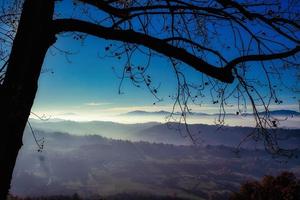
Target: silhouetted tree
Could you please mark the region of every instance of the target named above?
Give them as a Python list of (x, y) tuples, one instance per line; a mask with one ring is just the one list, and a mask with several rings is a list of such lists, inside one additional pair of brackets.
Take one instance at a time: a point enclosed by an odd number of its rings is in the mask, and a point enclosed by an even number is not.
[[(74, 17), (63, 15), (54, 15), (54, 6), (62, 1), (56, 0), (25, 0), (23, 1), (13, 1), (13, 7), (21, 7), (20, 21), (7, 21), (11, 24), (18, 25), (18, 30), (14, 34), (14, 27), (6, 29), (6, 33), (1, 36), (13, 39), (9, 58), (2, 56), (3, 65), (0, 69), (0, 104), (1, 108), (0, 123), (1, 128), (0, 143), (0, 199), (5, 199), (8, 191), (13, 170), (18, 152), (22, 144), (22, 135), (30, 113), (37, 89), (39, 76), (45, 55), (49, 47), (55, 43), (56, 35), (66, 32), (72, 32), (75, 40), (84, 40), (88, 34), (109, 40), (119, 41), (120, 45), (108, 44), (104, 49), (117, 59), (126, 58), (122, 79), (128, 78), (136, 85), (144, 84), (157, 99), (158, 88), (153, 85), (151, 78), (147, 73), (152, 57), (162, 55), (168, 59), (177, 79), (177, 92), (174, 96), (174, 111), (177, 106), (182, 113), (179, 122), (186, 120), (186, 116), (190, 111), (188, 107), (189, 103), (200, 103), (203, 96), (203, 90), (208, 87), (214, 104), (219, 105), (221, 115), (218, 122), (223, 123), (226, 105), (235, 103), (239, 106), (237, 112), (239, 114), (247, 109), (247, 105), (251, 104), (257, 124), (257, 131), (250, 136), (265, 141), (266, 149), (273, 153), (289, 155), (289, 151), (282, 150), (277, 144), (276, 137), (266, 128), (276, 128), (278, 121), (270, 117), (268, 110), (269, 105), (273, 103), (279, 104), (283, 101), (277, 98), (276, 91), (277, 85), (282, 85), (281, 70), (294, 70), (290, 79), (297, 77), (299, 64), (296, 55), (300, 51), (299, 40), (299, 1), (266, 1), (260, 0), (252, 2), (248, 1), (216, 0), (209, 1), (171, 0), (74, 0), (73, 7), (79, 7), (80, 13)], [(188, 66), (204, 75), (199, 84), (191, 83), (182, 70), (184, 66)], [(136, 66), (131, 58), (137, 54), (148, 57), (148, 62), (143, 66)], [(260, 114), (256, 105), (262, 106), (265, 112)], [(261, 86), (268, 88), (268, 94), (260, 90)], [(0, 19), (12, 19), (5, 16)], [(275, 79), (279, 81), (273, 85)], [(4, 50), (10, 49), (3, 46)], [(259, 75), (252, 72), (257, 71)], [(6, 25), (6, 21), (1, 22)]]
[(259, 183), (258, 181), (248, 182), (242, 185), (239, 192), (236, 193), (229, 199), (234, 200), (295, 200), (299, 199), (300, 195), (300, 180), (296, 178), (294, 174), (290, 172), (282, 172), (279, 176), (275, 177), (271, 176), (265, 176)]

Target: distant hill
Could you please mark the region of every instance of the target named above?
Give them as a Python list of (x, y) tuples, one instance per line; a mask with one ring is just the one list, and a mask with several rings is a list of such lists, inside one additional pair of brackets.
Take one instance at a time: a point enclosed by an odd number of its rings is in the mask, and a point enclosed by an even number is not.
[[(162, 111), (155, 111), (151, 112), (147, 111), (135, 110), (137, 111), (133, 111), (121, 114), (121, 116), (153, 116), (158, 115), (167, 116), (172, 114), (175, 115), (181, 115), (181, 113), (177, 112), (171, 113), (171, 112), (160, 110)], [(191, 115), (209, 115), (209, 114), (197, 112), (190, 112)]]
[[(274, 111), (270, 111), (269, 113), (270, 115), (274, 115), (289, 116), (300, 116), (300, 113), (296, 111), (290, 110), (272, 110)], [(260, 114), (265, 114), (265, 112), (264, 112)]]
[[(133, 111), (121, 114), (123, 116), (145, 116), (162, 115), (164, 116), (171, 115), (171, 112), (165, 111), (164, 110), (151, 112), (147, 111), (138, 110), (134, 111)], [(269, 114), (273, 115), (290, 116), (300, 116), (300, 112), (295, 111), (291, 110), (271, 110), (273, 111), (269, 111)], [(193, 115), (206, 116), (216, 116), (220, 114), (218, 113), (211, 114), (199, 112), (192, 112), (189, 114)], [(227, 113), (226, 115), (230, 116), (231, 115), (236, 115), (236, 113)], [(176, 112), (172, 114), (175, 115), (181, 115), (181, 113), (177, 112)], [(250, 113), (243, 113), (243, 115), (253, 115)], [(260, 114), (265, 114), (265, 112), (261, 112)]]
[(135, 110), (137, 111), (133, 111), (121, 114), (122, 116), (127, 115), (138, 115), (143, 116), (147, 115), (145, 116), (150, 115), (170, 115), (171, 113), (166, 111), (160, 110), (162, 111), (148, 112), (149, 111)]
[[(100, 135), (107, 138), (128, 140), (133, 141), (143, 141), (181, 145), (190, 145), (192, 141), (191, 140), (184, 124), (170, 123), (165, 123), (165, 124), (153, 122), (149, 123), (131, 124), (123, 124), (111, 122), (94, 121), (88, 122), (63, 121), (51, 122), (44, 121), (42, 122), (31, 121), (31, 124), (35, 131), (58, 132), (63, 132), (78, 135)], [(191, 124), (188, 126), (190, 133), (201, 145), (223, 145), (235, 147), (248, 135), (255, 130), (254, 128), (244, 127), (232, 127), (224, 126), (221, 128), (215, 125), (195, 124)], [(299, 147), (300, 141), (300, 129), (294, 129), (290, 130), (284, 129), (278, 129), (277, 132), (279, 138), (285, 138), (285, 140), (280, 140), (279, 143), (290, 147)], [(249, 137), (249, 140), (243, 144), (243, 147), (252, 148), (254, 147), (259, 148), (264, 148), (261, 139), (257, 143)]]
[(159, 123), (154, 122), (135, 124), (124, 124), (112, 122), (104, 121), (97, 121), (81, 122), (61, 120), (57, 121), (40, 121), (29, 119), (34, 129), (39, 130), (50, 132), (62, 132), (69, 133), (77, 135), (101, 135), (109, 138), (122, 139), (132, 139), (131, 137), (134, 133), (149, 127), (159, 124)]
[[(190, 124), (188, 127), (190, 133), (188, 133), (186, 129), (184, 124), (168, 123), (166, 124), (158, 124), (144, 129), (140, 131), (135, 133), (135, 138), (136, 137), (144, 141), (156, 142), (160, 142), (174, 144), (184, 144), (186, 145), (191, 144), (191, 139), (190, 141), (189, 134), (190, 134), (197, 140), (199, 144), (208, 145), (223, 145), (233, 147), (235, 147), (244, 139), (250, 134), (256, 130), (254, 128), (246, 127), (231, 127), (225, 126), (220, 128), (219, 126), (214, 125), (194, 124)], [(300, 129), (286, 130), (288, 129), (277, 129), (277, 135), (279, 144), (288, 148), (299, 148), (300, 140)], [(264, 148), (262, 141), (255, 141), (250, 137), (242, 146), (246, 148)]]

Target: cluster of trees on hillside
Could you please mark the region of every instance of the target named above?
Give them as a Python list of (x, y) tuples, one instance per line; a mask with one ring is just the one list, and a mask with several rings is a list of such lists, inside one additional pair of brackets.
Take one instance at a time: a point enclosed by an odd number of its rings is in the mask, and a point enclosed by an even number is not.
[(265, 176), (260, 182), (258, 181), (247, 182), (241, 186), (240, 191), (232, 195), (231, 200), (295, 200), (299, 199), (300, 195), (300, 180), (296, 178), (294, 174), (290, 172), (284, 172), (279, 175), (275, 177), (273, 176)]

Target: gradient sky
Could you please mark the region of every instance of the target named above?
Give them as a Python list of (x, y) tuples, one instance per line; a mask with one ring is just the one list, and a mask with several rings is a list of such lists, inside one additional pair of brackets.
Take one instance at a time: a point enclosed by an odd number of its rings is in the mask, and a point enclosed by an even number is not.
[[(175, 95), (176, 89), (176, 78), (169, 63), (166, 59), (157, 57), (153, 60), (148, 72), (151, 75), (154, 85), (159, 86), (158, 95), (164, 101), (154, 104), (157, 100), (145, 87), (137, 88), (128, 80), (124, 81), (121, 88), (122, 94), (118, 93), (120, 79), (117, 77), (121, 75), (124, 61), (113, 58), (100, 58), (106, 54), (105, 47), (111, 43), (116, 44), (118, 43), (92, 37), (88, 37), (83, 43), (76, 41), (71, 37), (59, 36), (55, 45), (48, 52), (43, 67), (43, 72), (40, 77), (39, 84), (39, 88), (32, 111), (39, 115), (45, 115), (58, 118), (63, 117), (72, 119), (72, 116), (81, 115), (84, 119), (89, 120), (99, 119), (99, 116), (110, 116), (134, 110), (145, 110), (149, 111), (166, 110), (170, 111), (173, 101), (168, 95)], [(280, 92), (280, 96), (284, 101), (285, 105), (276, 105), (271, 108), (276, 109), (287, 109), (298, 110), (299, 94), (284, 90)], [(202, 107), (192, 106), (193, 110), (203, 112), (214, 113), (219, 112), (210, 98), (204, 98)], [(201, 79), (202, 75), (185, 65), (184, 71), (189, 80), (196, 81)], [(57, 10), (62, 10), (67, 15), (73, 12), (67, 4), (59, 4)], [(136, 65), (145, 63), (145, 57), (141, 56), (137, 56), (133, 59)], [(294, 77), (295, 71), (291, 71), (284, 76), (283, 79), (290, 79)], [(55, 48), (73, 52), (73, 53), (67, 56)], [(253, 76), (259, 76), (260, 72), (253, 70)], [(227, 109), (231, 112), (235, 112), (236, 107)], [(293, 84), (298, 80), (292, 80)]]
[[(100, 58), (99, 55), (105, 54), (105, 48), (107, 41), (92, 37), (88, 37), (83, 45), (67, 37), (60, 37), (54, 46), (65, 50), (69, 49), (75, 53), (66, 57), (66, 55), (60, 53), (52, 47), (47, 54), (39, 82), (39, 88), (32, 111), (39, 114), (44, 114), (58, 117), (65, 114), (75, 115), (76, 114), (89, 115), (93, 118), (91, 114), (96, 118), (97, 114), (102, 115), (109, 115), (123, 113), (134, 110), (170, 110), (173, 102), (169, 95), (175, 93), (176, 87), (175, 76), (168, 62), (162, 58), (158, 58), (153, 62), (149, 72), (153, 78), (154, 84), (159, 85), (158, 95), (164, 100), (154, 105), (152, 104), (158, 100), (144, 87), (140, 88), (135, 87), (129, 80), (125, 80), (122, 86), (122, 94), (118, 93), (120, 81), (118, 77), (122, 72), (123, 63), (116, 59), (106, 58)], [(298, 109), (297, 99), (291, 98), (292, 93), (285, 92), (281, 94), (287, 102), (283, 105), (274, 106), (274, 109)], [(217, 109), (215, 105), (211, 104), (211, 98), (206, 98), (202, 107), (192, 107), (197, 111), (212, 113), (216, 113)], [(194, 79), (201, 78), (201, 74), (190, 69), (184, 70), (188, 76)], [(233, 113), (235, 109), (231, 109)]]

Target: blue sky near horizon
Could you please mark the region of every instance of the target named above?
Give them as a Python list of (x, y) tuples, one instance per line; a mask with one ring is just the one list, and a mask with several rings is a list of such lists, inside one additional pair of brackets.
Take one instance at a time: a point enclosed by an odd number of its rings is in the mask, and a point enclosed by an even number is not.
[[(40, 114), (59, 115), (58, 113), (70, 113), (85, 114), (98, 111), (108, 114), (115, 113), (122, 113), (134, 110), (158, 110), (169, 110), (173, 102), (169, 95), (176, 93), (176, 83), (175, 76), (169, 63), (163, 58), (156, 58), (149, 70), (149, 74), (153, 77), (154, 84), (161, 85), (158, 91), (158, 96), (163, 98), (163, 101), (152, 105), (156, 100), (152, 94), (144, 87), (140, 88), (135, 87), (129, 80), (125, 80), (122, 86), (123, 95), (118, 93), (118, 89), (120, 82), (118, 76), (122, 71), (123, 63), (113, 58), (100, 58), (99, 55), (105, 54), (105, 48), (109, 42), (107, 41), (93, 37), (88, 37), (83, 44), (68, 37), (59, 37), (55, 47), (75, 52), (67, 57), (53, 48), (49, 50), (44, 63), (43, 72), (40, 77), (38, 91), (34, 105), (33, 111)], [(290, 101), (274, 108), (282, 109), (286, 108), (296, 110), (298, 109), (297, 99), (290, 98), (292, 94), (287, 92), (285, 98)], [(210, 113), (217, 113), (217, 107), (211, 103), (211, 98), (206, 98), (206, 102), (198, 111)], [(193, 76), (194, 79), (201, 78), (201, 74), (190, 69), (186, 72), (188, 76)]]
[[(98, 57), (99, 54), (105, 53), (104, 49), (107, 43), (100, 39), (90, 37), (85, 41), (85, 45), (78, 44), (70, 38), (59, 38), (55, 46), (62, 48), (67, 47), (77, 52), (67, 57), (56, 51), (55, 55), (52, 55), (50, 50), (47, 55), (43, 68), (44, 73), (41, 74), (39, 85), (39, 89), (36, 103), (45, 106), (51, 102), (53, 106), (61, 106), (68, 102), (68, 105), (78, 105), (90, 102), (96, 102), (111, 103), (123, 105), (138, 105), (153, 104), (156, 100), (150, 93), (143, 88), (138, 88), (134, 86), (126, 79), (122, 86), (122, 94), (118, 93), (120, 81), (117, 74), (121, 74), (123, 65), (115, 59), (103, 59)], [(155, 81), (158, 74), (170, 74), (171, 67), (166, 66), (169, 64), (162, 59), (158, 63), (151, 68), (151, 74)], [(163, 84), (167, 87), (161, 87), (160, 92), (167, 92), (170, 88), (175, 79), (170, 76), (164, 76), (164, 80), (169, 84)], [(112, 70), (114, 66), (117, 70)]]
[[(106, 54), (105, 47), (114, 42), (101, 39), (89, 36), (82, 44), (71, 37), (59, 36), (55, 46), (56, 47), (63, 50), (69, 50), (74, 53), (67, 57), (52, 47), (48, 51), (43, 68), (43, 72), (40, 77), (38, 91), (32, 111), (40, 115), (44, 114), (58, 117), (64, 113), (71, 113), (88, 116), (92, 112), (91, 121), (99, 113), (102, 115), (112, 115), (134, 110), (148, 110), (146, 111), (170, 110), (174, 101), (168, 96), (176, 94), (176, 78), (168, 59), (157, 57), (154, 58), (148, 71), (149, 75), (151, 75), (154, 86), (159, 86), (158, 95), (164, 100), (153, 105), (157, 100), (144, 86), (137, 88), (126, 78), (122, 85), (122, 94), (117, 93), (120, 82), (119, 76), (122, 72), (124, 61), (113, 58), (102, 58), (98, 57)], [(276, 109), (286, 109), (299, 110), (299, 93), (296, 94), (286, 90), (279, 92), (279, 96), (284, 102), (284, 104), (270, 107)], [(206, 97), (201, 100), (202, 106), (191, 106), (195, 111), (212, 113), (218, 112), (216, 105), (212, 104), (212, 100), (209, 96), (209, 90), (205, 91)], [(201, 73), (197, 72), (188, 66), (182, 66), (183, 70), (187, 77), (194, 82), (198, 82), (202, 77)], [(70, 5), (70, 0), (57, 4), (57, 11), (63, 13), (67, 16), (73, 16), (73, 11)], [(295, 71), (292, 70), (284, 74), (283, 80), (289, 80), (295, 76)], [(145, 63), (145, 57), (141, 56), (136, 56), (134, 60), (134, 64), (141, 64)], [(262, 73), (257, 70), (252, 70), (252, 76), (260, 77)], [(222, 53), (229, 55), (234, 55), (225, 49)], [(228, 108), (228, 112), (235, 112), (236, 108)], [(224, 38), (229, 38), (230, 32), (224, 34)], [(290, 82), (297, 84), (297, 78)], [(264, 89), (259, 88), (263, 94), (265, 89)]]

